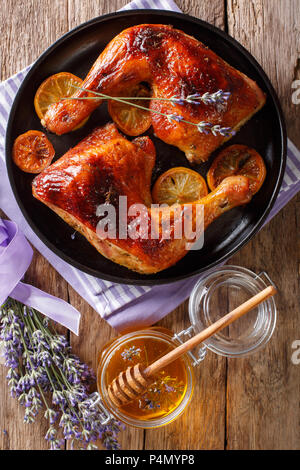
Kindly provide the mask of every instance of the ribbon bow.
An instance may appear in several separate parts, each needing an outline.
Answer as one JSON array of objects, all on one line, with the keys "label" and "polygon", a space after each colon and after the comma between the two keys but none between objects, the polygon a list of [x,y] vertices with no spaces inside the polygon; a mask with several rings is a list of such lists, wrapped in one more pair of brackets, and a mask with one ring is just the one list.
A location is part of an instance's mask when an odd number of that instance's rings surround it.
[{"label": "ribbon bow", "polygon": [[79,330],[80,314],[77,310],[68,303],[21,281],[31,262],[33,253],[32,249],[25,237],[20,231],[15,223],[0,218],[0,306],[5,302],[8,296],[22,303],[39,311],[48,317],[66,327],[77,335]]}]

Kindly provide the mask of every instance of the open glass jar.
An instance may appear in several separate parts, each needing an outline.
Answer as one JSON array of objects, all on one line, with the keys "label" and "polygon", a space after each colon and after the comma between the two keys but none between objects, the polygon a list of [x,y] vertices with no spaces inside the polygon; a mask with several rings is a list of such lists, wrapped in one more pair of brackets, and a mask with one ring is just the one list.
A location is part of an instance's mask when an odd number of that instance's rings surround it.
[{"label": "open glass jar", "polygon": [[[189,316],[194,332],[198,333],[263,289],[273,283],[265,271],[257,274],[245,268],[236,266],[227,265],[212,271],[206,276],[198,281],[194,288],[189,301]],[[256,352],[266,344],[272,336],[276,323],[276,305],[273,297],[270,298],[242,317],[204,342],[205,347],[218,354],[228,357],[241,357]]]},{"label": "open glass jar", "polygon": [[113,340],[104,347],[100,355],[97,376],[99,403],[106,422],[113,417],[128,425],[145,429],[159,427],[169,423],[181,415],[191,400],[194,387],[194,379],[193,368],[201,363],[208,349],[218,354],[229,357],[238,357],[245,356],[256,351],[266,344],[274,331],[276,320],[276,306],[272,297],[225,329],[207,340],[197,348],[176,360],[155,376],[155,383],[150,386],[145,394],[129,404],[116,408],[109,398],[108,387],[113,380],[128,367],[140,363],[148,365],[217,320],[252,296],[259,292],[272,282],[266,273],[256,274],[247,269],[234,266],[226,266],[212,270],[198,281],[194,288],[189,300],[189,314],[191,326],[177,334],[163,328],[156,327],[130,332]]}]

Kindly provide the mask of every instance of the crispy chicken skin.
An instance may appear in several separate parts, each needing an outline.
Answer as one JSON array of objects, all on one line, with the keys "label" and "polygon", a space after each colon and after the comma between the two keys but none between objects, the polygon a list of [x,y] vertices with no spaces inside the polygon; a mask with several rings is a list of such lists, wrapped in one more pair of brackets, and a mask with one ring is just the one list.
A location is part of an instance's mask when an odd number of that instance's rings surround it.
[{"label": "crispy chicken skin", "polygon": [[[126,29],[114,38],[107,46],[93,65],[82,86],[87,90],[96,91],[113,96],[124,95],[133,85],[147,81],[152,88],[153,97],[171,98],[172,96],[183,97],[196,93],[215,92],[221,89],[231,93],[228,103],[224,105],[187,104],[174,106],[168,102],[151,100],[150,107],[154,110],[168,114],[176,114],[193,123],[203,121],[237,130],[257,112],[265,104],[265,96],[255,82],[228,64],[203,44],[194,38],[167,25],[143,24]],[[159,114],[151,113],[152,123],[155,134],[166,143],[176,146],[183,151],[190,162],[206,161],[211,153],[228,139],[220,135],[205,134],[198,132],[197,127],[181,122],[171,121]],[[102,102],[98,100],[71,100],[59,102],[51,106],[45,116],[43,123],[49,130],[59,135],[70,132]],[[87,93],[79,90],[73,97],[85,97]]]},{"label": "crispy chicken skin", "polygon": [[[109,124],[104,127],[96,129],[87,137],[34,179],[32,187],[34,196],[53,210],[66,222],[84,235],[91,244],[104,256],[121,265],[144,274],[156,273],[173,265],[188,252],[187,242],[194,242],[208,225],[224,212],[236,206],[247,203],[251,198],[248,179],[244,177],[232,177],[225,179],[217,189],[199,202],[205,207],[203,212],[200,204],[192,203],[190,230],[181,239],[174,236],[176,223],[183,224],[183,206],[177,205],[161,210],[150,207],[151,201],[150,186],[152,170],[155,162],[155,150],[151,140],[147,137],[136,138],[131,143],[119,133],[114,124]],[[118,230],[114,238],[107,238],[96,228],[100,218],[97,214],[97,206],[108,202],[114,206],[118,221],[119,211],[119,196],[127,196],[128,208],[133,204],[143,204],[147,215],[145,230],[140,232],[136,238],[127,237],[123,240]],[[162,228],[171,212],[170,236],[167,240],[163,235]],[[126,214],[126,220],[123,220],[123,226],[127,227],[137,218]],[[196,225],[196,216],[203,216],[204,211],[203,227]],[[157,238],[151,238],[151,229],[157,227]]]}]

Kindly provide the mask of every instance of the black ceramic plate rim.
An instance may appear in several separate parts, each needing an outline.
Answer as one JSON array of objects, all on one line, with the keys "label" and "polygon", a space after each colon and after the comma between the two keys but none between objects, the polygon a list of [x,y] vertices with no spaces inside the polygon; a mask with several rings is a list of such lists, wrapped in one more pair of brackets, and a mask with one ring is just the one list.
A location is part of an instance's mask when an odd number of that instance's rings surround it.
[{"label": "black ceramic plate rim", "polygon": [[[117,283],[135,285],[160,285],[172,283],[181,280],[194,277],[224,262],[251,240],[263,225],[275,202],[282,183],[285,169],[287,152],[287,134],[283,114],[279,100],[275,91],[269,79],[255,58],[237,41],[225,32],[218,28],[204,21],[186,14],[163,10],[142,9],[144,10],[129,10],[103,15],[90,20],[76,27],[62,36],[43,52],[33,64],[23,81],[15,97],[10,113],[7,126],[5,147],[6,153],[6,161],[9,180],[13,191],[14,196],[21,211],[26,220],[34,232],[47,247],[59,257],[69,264],[82,271],[95,277]],[[115,17],[140,16],[149,14],[160,17],[173,18],[181,18],[185,20],[199,25],[218,35],[226,42],[233,45],[251,64],[256,70],[261,77],[275,107],[280,126],[282,148],[279,175],[271,197],[262,215],[255,225],[243,240],[238,243],[224,255],[206,266],[187,274],[157,279],[148,279],[143,277],[140,279],[128,279],[113,275],[103,274],[99,275],[99,271],[84,266],[63,253],[41,233],[38,227],[33,223],[24,206],[17,192],[13,175],[11,157],[9,150],[9,146],[8,137],[11,132],[16,107],[17,107],[19,97],[22,93],[27,82],[38,67],[56,47],[83,29],[91,25],[102,22]]]}]

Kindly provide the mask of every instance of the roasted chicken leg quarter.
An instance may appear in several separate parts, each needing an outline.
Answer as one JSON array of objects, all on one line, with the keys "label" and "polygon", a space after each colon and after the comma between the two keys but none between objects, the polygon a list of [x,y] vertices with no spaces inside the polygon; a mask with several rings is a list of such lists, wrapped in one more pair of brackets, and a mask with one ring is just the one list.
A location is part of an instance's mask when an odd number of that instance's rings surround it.
[{"label": "roasted chicken leg quarter", "polygon": [[[158,138],[169,144],[176,146],[183,151],[190,162],[199,162],[207,160],[210,154],[231,136],[225,135],[199,132],[197,126],[170,119],[170,114],[195,124],[203,122],[230,128],[236,131],[258,111],[265,104],[265,95],[253,80],[231,66],[203,44],[194,38],[167,25],[151,24],[142,24],[124,30],[111,41],[97,59],[84,81],[82,86],[86,91],[77,90],[72,100],[64,100],[52,105],[48,110],[42,123],[51,131],[59,135],[69,132],[85,119],[91,112],[101,104],[101,99],[74,99],[95,96],[88,92],[94,91],[113,96],[128,96],[132,88],[142,82],[146,82],[151,86],[153,98],[186,98],[194,94],[214,93],[220,90],[231,93],[227,103],[207,104],[201,102],[194,104],[185,102],[176,104],[161,100],[151,100],[150,107],[152,111],[151,116],[153,129]],[[167,117],[157,113],[165,113]]]},{"label": "roasted chicken leg quarter", "polygon": [[[198,202],[183,206],[177,205],[160,210],[151,206],[150,186],[152,169],[155,163],[155,147],[148,137],[137,138],[130,142],[120,134],[114,124],[109,124],[104,127],[96,129],[87,137],[34,179],[32,187],[33,195],[51,209],[76,230],[82,233],[86,238],[101,254],[114,262],[144,274],[156,273],[173,265],[181,259],[189,250],[188,244],[198,239],[201,234],[200,230],[204,229],[220,215],[231,208],[248,202],[251,198],[248,179],[242,176],[227,177],[217,189]],[[100,217],[97,211],[99,205],[110,204],[115,208],[116,214],[120,215],[120,196],[126,196],[128,206],[139,204],[145,206],[146,218],[145,230],[136,237],[121,237],[119,229],[113,238],[105,238],[97,229]],[[180,238],[176,238],[176,227],[184,222],[183,215],[188,205],[191,209],[190,214],[191,221],[190,230]],[[169,238],[165,237],[163,228],[171,212]],[[126,213],[126,218],[122,220],[123,227],[130,227],[134,218]],[[196,218],[201,211],[203,223],[197,231]],[[152,238],[153,219],[157,228],[156,238]]]}]

